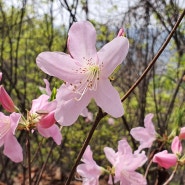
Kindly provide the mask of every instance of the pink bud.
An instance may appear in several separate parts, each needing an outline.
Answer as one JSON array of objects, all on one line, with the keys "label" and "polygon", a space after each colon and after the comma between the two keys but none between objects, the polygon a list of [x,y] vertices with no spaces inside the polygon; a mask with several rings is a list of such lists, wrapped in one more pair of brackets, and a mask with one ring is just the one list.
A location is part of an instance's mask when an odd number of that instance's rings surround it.
[{"label": "pink bud", "polygon": [[154,155],[153,160],[153,162],[158,163],[158,165],[167,169],[171,167],[176,165],[177,161],[177,158],[175,154],[168,153],[167,150],[165,150],[163,151],[158,153]]},{"label": "pink bud", "polygon": [[180,141],[178,136],[176,136],[173,140],[171,145],[171,149],[174,154],[181,154],[182,150],[182,145]]},{"label": "pink bud", "polygon": [[185,139],[185,127],[181,128],[179,136],[179,139]]},{"label": "pink bud", "polygon": [[3,108],[9,112],[14,112],[15,110],[15,106],[11,98],[6,91],[2,85],[0,87],[0,103],[2,104]]},{"label": "pink bud", "polygon": [[54,117],[54,112],[50,113],[46,114],[48,115],[43,116],[39,122],[40,126],[43,128],[49,128],[50,127],[54,124],[55,124],[56,121]]},{"label": "pink bud", "polygon": [[125,36],[125,33],[123,28],[121,28],[118,33],[117,37],[124,36]]}]

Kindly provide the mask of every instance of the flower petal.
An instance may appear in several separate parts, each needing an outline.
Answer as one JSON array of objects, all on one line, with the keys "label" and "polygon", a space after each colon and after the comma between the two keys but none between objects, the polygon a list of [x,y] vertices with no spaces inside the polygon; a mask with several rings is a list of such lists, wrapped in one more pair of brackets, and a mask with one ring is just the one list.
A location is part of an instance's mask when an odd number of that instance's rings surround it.
[{"label": "flower petal", "polygon": [[122,116],[124,112],[121,100],[120,99],[119,93],[114,88],[111,84],[109,80],[108,79],[102,80],[104,79],[100,80],[99,81],[96,93],[95,91],[93,97],[94,98],[98,106],[99,106],[106,112],[112,116],[116,118]]},{"label": "flower petal", "polygon": [[178,136],[175,136],[171,144],[171,149],[174,154],[181,154],[182,152],[182,144]]},{"label": "flower petal", "polygon": [[155,134],[154,135],[156,134],[154,125],[152,121],[152,119],[154,115],[151,113],[150,113],[146,115],[144,121],[145,128],[147,128],[147,132],[151,134]]},{"label": "flower petal", "polygon": [[58,126],[54,124],[53,126],[52,124],[52,126],[48,128],[44,128],[39,125],[37,125],[38,132],[44,137],[47,138],[52,137],[56,144],[59,145],[61,144],[62,137],[61,132]]},{"label": "flower petal", "polygon": [[128,172],[126,171],[125,173],[125,171],[121,174],[123,174],[121,178],[120,179],[120,185],[147,185],[147,182],[143,175],[137,172],[133,171],[128,171]]},{"label": "flower petal", "polygon": [[132,155],[132,149],[126,139],[121,139],[123,140],[118,141],[118,152],[122,153],[123,154],[127,154]]},{"label": "flower petal", "polygon": [[91,92],[89,92],[83,95],[81,99],[79,100],[76,99],[76,94],[70,91],[69,91],[67,96],[67,89],[65,93],[64,93],[66,97],[70,97],[70,99],[68,99],[64,100],[63,97],[62,93],[58,93],[56,97],[57,102],[57,106],[55,114],[55,118],[59,124],[60,124],[63,126],[69,126],[73,124],[77,119],[78,117],[82,112],[88,104],[90,102],[92,95],[91,97]]},{"label": "flower petal", "polygon": [[10,115],[10,116],[11,130],[14,135],[15,133],[15,131],[19,123],[20,117],[21,119],[21,114],[17,113],[15,113],[15,112]]},{"label": "flower petal", "polygon": [[23,156],[22,149],[21,145],[20,145],[15,137],[10,131],[5,137],[4,148],[4,149],[3,153],[13,161],[17,163],[23,161]]},{"label": "flower petal", "polygon": [[69,51],[73,58],[79,60],[79,61],[83,61],[84,60],[83,57],[85,57],[87,59],[89,59],[96,55],[96,46],[95,48],[96,42],[96,31],[92,24],[90,22],[86,21],[80,21],[82,22],[77,22],[72,25],[69,31],[68,36],[68,47]]},{"label": "flower petal", "polygon": [[102,72],[104,77],[109,77],[117,66],[122,63],[126,56],[128,52],[129,46],[128,39],[125,37],[117,37],[110,42],[105,45],[98,53],[99,62],[100,64],[104,63],[103,64]]},{"label": "flower petal", "polygon": [[75,70],[79,68],[79,66],[75,64],[78,63],[78,62],[71,58],[69,55],[63,54],[59,52],[42,52],[37,56],[36,61],[39,68],[44,72],[51,76],[54,76],[67,82],[73,82],[78,79],[81,79],[81,77],[83,75],[75,73]]},{"label": "flower petal", "polygon": [[113,165],[115,164],[116,157],[116,153],[115,152],[112,148],[108,147],[104,147],[104,151],[105,155],[109,162]]}]

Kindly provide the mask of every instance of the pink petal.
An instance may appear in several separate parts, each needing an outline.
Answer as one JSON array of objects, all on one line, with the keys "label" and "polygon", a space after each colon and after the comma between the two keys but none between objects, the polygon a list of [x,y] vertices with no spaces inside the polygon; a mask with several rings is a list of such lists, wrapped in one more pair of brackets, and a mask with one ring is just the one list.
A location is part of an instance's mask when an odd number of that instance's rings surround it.
[{"label": "pink petal", "polygon": [[44,94],[40,96],[36,99],[32,100],[32,107],[30,111],[32,113],[34,113],[38,111],[39,110],[43,110],[43,106],[48,102],[49,96]]},{"label": "pink petal", "polygon": [[55,118],[59,124],[60,124],[63,126],[69,126],[73,124],[77,119],[86,106],[88,105],[91,99],[91,94],[90,92],[83,95],[83,97],[79,100],[75,99],[76,95],[77,94],[71,93],[69,90],[69,95],[65,94],[67,98],[68,96],[73,98],[68,100],[64,100],[63,99],[62,93],[58,93],[56,99],[58,104],[57,105],[56,111],[55,114]]},{"label": "pink petal", "polygon": [[147,182],[143,175],[137,172],[133,171],[126,171],[128,172],[123,172],[121,177],[120,180],[120,185],[147,185]]},{"label": "pink petal", "polygon": [[82,177],[91,178],[93,177],[94,179],[98,179],[102,172],[101,167],[95,164],[96,165],[87,164],[86,163],[78,165],[77,170],[77,171]]},{"label": "pink petal", "polygon": [[42,52],[37,56],[36,61],[39,68],[44,72],[50,75],[50,76],[54,76],[67,82],[72,82],[72,83],[78,79],[82,79],[81,78],[82,75],[76,73],[75,70],[79,68],[75,63],[79,63],[73,59],[68,55],[64,54],[62,54],[59,52]]},{"label": "pink petal", "polygon": [[93,155],[92,157],[93,154],[91,150],[90,145],[88,145],[83,155],[82,160],[84,163],[91,163],[93,161],[94,164]]},{"label": "pink petal", "polygon": [[11,98],[6,91],[2,85],[0,87],[0,103],[2,104],[3,108],[9,112],[14,112],[15,110],[15,106]]},{"label": "pink petal", "polygon": [[104,150],[105,155],[109,162],[114,166],[116,159],[116,155],[115,151],[111,148],[109,147],[105,147]]},{"label": "pink petal", "polygon": [[49,95],[50,96],[52,92],[51,93],[50,85],[49,81],[46,79],[44,79],[44,80],[46,87],[45,89],[48,96]]},{"label": "pink petal", "polygon": [[61,144],[62,137],[61,132],[58,126],[54,124],[53,126],[52,124],[52,126],[48,128],[44,128],[39,125],[37,125],[38,132],[44,137],[47,138],[52,137],[56,144],[59,145]]},{"label": "pink petal", "polygon": [[5,136],[4,149],[3,153],[13,161],[17,163],[23,161],[23,157],[22,148],[21,146],[18,142],[16,138],[15,138],[11,132],[10,132]]},{"label": "pink petal", "polygon": [[98,106],[100,107],[106,112],[112,116],[116,118],[122,116],[124,112],[121,100],[119,94],[111,84],[109,80],[108,79],[102,80],[104,79],[100,80],[99,81],[98,86],[96,92],[94,92],[94,96],[93,97],[95,100]]},{"label": "pink petal", "polygon": [[121,139],[123,140],[118,141],[118,152],[122,153],[123,154],[127,154],[132,155],[132,149],[126,139]]},{"label": "pink petal", "polygon": [[17,113],[15,113],[15,112],[11,114],[10,117],[11,130],[14,135],[15,133],[15,131],[19,123],[20,117],[21,119],[21,114]]},{"label": "pink petal", "polygon": [[182,144],[178,136],[176,136],[173,140],[171,145],[171,149],[174,154],[181,154],[182,152]]},{"label": "pink petal", "polygon": [[177,158],[175,154],[168,153],[167,150],[165,150],[163,151],[158,153],[154,155],[153,160],[153,162],[157,163],[162,167],[166,168],[167,169],[171,167],[176,165],[177,161]]},{"label": "pink petal", "polygon": [[147,141],[150,137],[149,133],[147,132],[146,128],[140,127],[135,127],[137,128],[132,128],[130,132],[130,133],[133,137],[135,140],[142,142],[143,141]]},{"label": "pink petal", "polygon": [[151,113],[150,113],[146,115],[144,121],[145,128],[147,128],[147,132],[151,133],[152,134],[156,134],[154,125],[152,121],[152,119],[154,115]]},{"label": "pink petal", "polygon": [[99,62],[100,64],[103,63],[102,73],[103,77],[109,77],[117,66],[122,63],[126,56],[127,55],[129,46],[128,39],[124,37],[117,37],[103,47],[98,53]]},{"label": "pink petal", "polygon": [[92,24],[91,23],[87,21],[82,21],[84,22],[79,22],[73,23],[73,24],[70,29],[68,35],[68,47],[69,51],[73,58],[79,60],[79,61],[83,61],[84,60],[83,57],[86,57],[86,59],[89,59],[93,57],[94,55],[96,58],[96,46],[95,48],[96,42],[96,31]]},{"label": "pink petal", "polygon": [[56,121],[54,116],[54,112],[48,114],[44,116],[43,116],[39,122],[40,126],[44,128],[48,128],[52,126],[54,124],[55,124]]}]

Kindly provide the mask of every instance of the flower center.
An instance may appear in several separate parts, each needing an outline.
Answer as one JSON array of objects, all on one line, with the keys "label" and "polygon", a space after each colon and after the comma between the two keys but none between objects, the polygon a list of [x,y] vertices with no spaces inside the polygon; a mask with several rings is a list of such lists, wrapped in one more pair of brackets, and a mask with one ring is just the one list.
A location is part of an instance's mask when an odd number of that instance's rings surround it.
[{"label": "flower center", "polygon": [[76,72],[77,73],[83,74],[83,77],[78,83],[74,84],[69,84],[74,88],[72,89],[75,93],[80,94],[80,97],[76,98],[76,100],[80,100],[85,93],[89,90],[92,91],[92,90],[95,91],[97,90],[97,86],[99,78],[100,78],[100,74],[101,68],[103,64],[102,65],[98,65],[91,62],[91,60],[87,60],[90,61],[84,66],[79,68]]}]

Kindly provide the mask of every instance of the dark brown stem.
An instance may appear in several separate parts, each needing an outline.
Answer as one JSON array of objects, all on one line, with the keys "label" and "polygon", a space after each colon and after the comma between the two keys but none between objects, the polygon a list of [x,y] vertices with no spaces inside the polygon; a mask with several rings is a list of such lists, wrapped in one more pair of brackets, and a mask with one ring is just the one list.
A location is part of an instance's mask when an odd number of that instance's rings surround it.
[{"label": "dark brown stem", "polygon": [[65,185],[69,185],[74,174],[77,166],[79,163],[88,145],[92,137],[94,132],[98,125],[98,124],[102,118],[106,115],[108,114],[104,113],[103,113],[101,109],[99,107],[99,111],[96,117],[96,119],[86,139],[78,155],[74,165],[73,166],[68,178]]},{"label": "dark brown stem", "polygon": [[27,135],[27,141],[26,145],[27,151],[27,155],[28,169],[28,173],[29,185],[31,185],[32,181],[31,183],[31,157],[30,142],[30,133],[28,130]]},{"label": "dark brown stem", "polygon": [[173,35],[183,18],[185,14],[185,9],[184,9],[181,15],[174,26],[170,33],[166,39],[166,40],[161,47],[157,53],[151,61],[147,67],[142,74],[136,81],[132,86],[121,99],[122,102],[126,99],[137,86],[142,80],[153,66],[161,54],[164,50],[171,39]]}]

